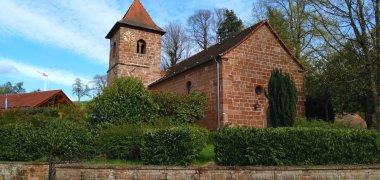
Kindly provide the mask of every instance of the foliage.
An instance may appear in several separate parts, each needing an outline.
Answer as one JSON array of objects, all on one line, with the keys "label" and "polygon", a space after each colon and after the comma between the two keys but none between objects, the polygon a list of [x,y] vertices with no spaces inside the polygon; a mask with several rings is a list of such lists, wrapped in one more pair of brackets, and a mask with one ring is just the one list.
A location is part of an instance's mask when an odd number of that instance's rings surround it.
[{"label": "foliage", "polygon": [[308,120],[300,118],[298,119],[297,119],[295,123],[295,127],[300,127],[315,128],[332,129],[353,129],[348,124],[338,123],[327,122],[323,120],[314,119],[312,120]]},{"label": "foliage", "polygon": [[13,83],[9,82],[4,83],[6,84],[0,85],[0,95],[3,94],[16,94],[25,93],[25,89],[21,86],[23,86],[23,82],[15,83],[17,84],[13,85],[11,84]]},{"label": "foliage", "polygon": [[89,103],[90,125],[94,126],[100,123],[121,124],[127,123],[132,124],[139,124],[151,122],[154,118],[156,116],[158,107],[154,102],[149,92],[145,88],[142,82],[136,79],[132,78],[120,78],[115,80],[111,86],[104,89],[103,93],[95,98]]},{"label": "foliage", "polygon": [[207,131],[206,129],[194,126],[181,126],[179,127],[175,127],[164,129],[158,129],[149,131],[144,134],[144,140],[141,152],[142,159],[145,164],[154,165],[188,165],[200,154],[201,150],[205,147],[207,138]]},{"label": "foliage", "polygon": [[153,92],[153,98],[155,102],[159,105],[159,115],[169,118],[173,123],[180,124],[189,123],[193,123],[200,119],[204,116],[204,110],[207,105],[207,96],[203,93],[194,92],[187,95],[183,95],[171,93],[163,92]]},{"label": "foliage", "polygon": [[78,98],[78,102],[80,102],[80,98],[84,96],[90,96],[89,91],[90,93],[90,87],[89,89],[88,85],[83,84],[80,78],[76,78],[75,81],[75,82],[72,86],[73,90],[73,94],[75,94]]},{"label": "foliage", "polygon": [[225,128],[220,130],[214,135],[215,155],[215,161],[220,165],[308,165],[345,164],[361,164],[380,163],[380,157],[378,153],[380,149],[380,134],[368,130],[356,129],[334,129],[312,128],[277,128],[259,129],[237,128]]},{"label": "foliage", "polygon": [[38,124],[34,124],[26,122],[11,123],[0,126],[0,141],[2,144],[0,147],[0,160],[21,161],[30,161],[52,156],[57,157],[63,160],[70,160],[88,157],[91,152],[90,141],[91,143],[91,136],[83,125],[70,121],[65,121],[50,119],[50,121],[43,122]]},{"label": "foliage", "polygon": [[270,79],[268,83],[268,91],[266,95],[269,101],[270,121],[272,127],[289,126],[293,126],[296,114],[297,92],[294,82],[290,75],[287,73],[283,73],[277,69],[273,69]]},{"label": "foliage", "polygon": [[220,41],[223,41],[240,33],[244,28],[242,20],[237,17],[233,10],[230,10],[226,9],[224,13],[225,13],[225,17],[223,21],[221,23],[219,28],[218,29],[217,34]]},{"label": "foliage", "polygon": [[98,153],[106,155],[107,159],[121,159],[125,160],[140,159],[140,150],[142,142],[142,137],[144,130],[144,126],[134,125],[123,125],[119,126],[114,126],[110,128],[99,131],[99,137],[98,135],[95,148],[98,152]]}]

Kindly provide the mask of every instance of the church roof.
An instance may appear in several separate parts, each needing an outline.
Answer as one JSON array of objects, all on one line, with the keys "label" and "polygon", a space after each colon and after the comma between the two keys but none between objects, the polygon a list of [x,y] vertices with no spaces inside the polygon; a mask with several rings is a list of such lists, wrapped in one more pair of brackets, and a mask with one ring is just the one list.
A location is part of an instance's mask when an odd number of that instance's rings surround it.
[{"label": "church roof", "polygon": [[158,26],[157,26],[141,3],[140,0],[134,0],[132,4],[121,20],[116,23],[111,30],[107,35],[106,38],[110,39],[119,27],[129,27],[148,30],[154,32],[158,33],[163,35],[166,32]]},{"label": "church roof", "polygon": [[244,30],[239,34],[224,41],[216,44],[210,47],[206,50],[204,50],[185,60],[184,60],[168,69],[165,76],[161,78],[149,85],[150,86],[163,81],[200,65],[214,60],[214,57],[217,58],[227,53],[234,48],[239,45],[247,39],[259,29],[265,25],[269,28],[276,38],[290,56],[301,69],[301,70],[305,70],[304,66],[300,62],[294,55],[281,39],[279,36],[271,26],[267,20],[264,20]]}]

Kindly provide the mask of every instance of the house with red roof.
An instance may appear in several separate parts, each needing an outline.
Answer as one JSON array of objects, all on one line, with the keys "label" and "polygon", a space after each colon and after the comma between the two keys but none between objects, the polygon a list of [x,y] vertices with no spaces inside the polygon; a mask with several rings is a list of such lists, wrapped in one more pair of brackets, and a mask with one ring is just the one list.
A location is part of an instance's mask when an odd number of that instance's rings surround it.
[{"label": "house with red roof", "polygon": [[197,122],[209,129],[217,129],[224,126],[241,126],[263,128],[270,126],[269,121],[269,103],[264,92],[267,87],[272,70],[276,68],[290,74],[294,80],[298,92],[297,116],[304,116],[304,82],[303,75],[305,68],[293,54],[275,30],[267,20],[259,22],[243,31],[239,34],[214,45],[202,51],[170,68],[161,76],[160,70],[161,44],[161,39],[165,32],[157,26],[139,0],[134,1],[122,19],[114,25],[106,37],[110,42],[109,68],[107,72],[108,82],[111,86],[113,78],[122,77],[135,77],[142,80],[147,87],[151,90],[180,93],[184,94],[198,91],[206,93],[209,99],[208,106],[205,112],[205,117]]},{"label": "house with red roof", "polygon": [[69,106],[76,107],[75,106],[72,101],[68,98],[62,90],[53,90],[49,91],[45,91],[28,93],[20,94],[16,94],[0,95],[0,111],[6,110],[5,109],[6,105],[8,109],[22,108],[26,108],[49,107],[59,107],[63,105],[67,105]]}]

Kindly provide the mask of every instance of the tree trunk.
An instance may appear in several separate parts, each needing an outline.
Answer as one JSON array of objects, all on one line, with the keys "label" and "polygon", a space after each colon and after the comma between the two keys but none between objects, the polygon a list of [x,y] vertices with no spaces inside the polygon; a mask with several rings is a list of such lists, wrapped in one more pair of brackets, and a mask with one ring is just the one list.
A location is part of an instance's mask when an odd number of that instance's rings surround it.
[{"label": "tree trunk", "polygon": [[331,120],[329,118],[329,103],[327,102],[325,102],[324,105],[325,116],[325,120],[327,121]]},{"label": "tree trunk", "polygon": [[48,162],[49,166],[48,175],[48,180],[55,180],[56,178],[55,163],[53,157],[53,155],[50,155],[49,158]]}]

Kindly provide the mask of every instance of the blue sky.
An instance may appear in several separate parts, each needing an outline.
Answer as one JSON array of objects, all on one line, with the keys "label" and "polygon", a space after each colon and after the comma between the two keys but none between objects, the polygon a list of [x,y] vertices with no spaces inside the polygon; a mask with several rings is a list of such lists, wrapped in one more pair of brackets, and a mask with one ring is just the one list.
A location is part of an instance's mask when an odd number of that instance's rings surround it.
[{"label": "blue sky", "polygon": [[[54,1],[48,0],[0,0],[1,9],[0,14],[0,85],[8,81],[13,83],[24,82],[24,88],[29,92],[38,89],[44,90],[44,78],[39,72],[49,73],[48,90],[61,89],[73,100],[77,100],[72,93],[71,86],[76,78],[81,78],[84,83],[89,83],[96,74],[106,74],[108,66],[109,42],[104,38],[116,21],[120,20],[131,4],[133,0],[58,0]],[[228,8],[233,10],[247,25],[252,23],[252,12],[253,1],[240,0],[140,0],[155,22],[162,28],[170,21],[179,21],[185,24],[188,17],[193,14],[195,10],[200,9]]]}]

